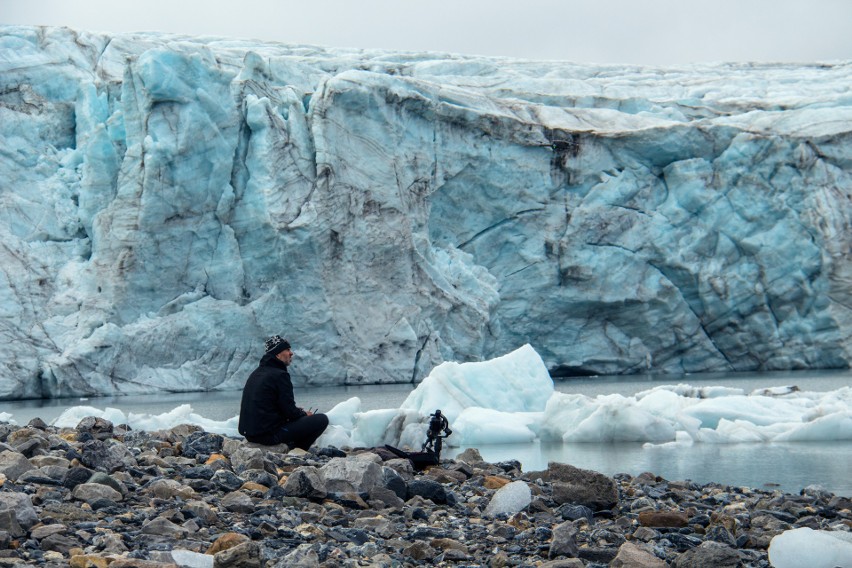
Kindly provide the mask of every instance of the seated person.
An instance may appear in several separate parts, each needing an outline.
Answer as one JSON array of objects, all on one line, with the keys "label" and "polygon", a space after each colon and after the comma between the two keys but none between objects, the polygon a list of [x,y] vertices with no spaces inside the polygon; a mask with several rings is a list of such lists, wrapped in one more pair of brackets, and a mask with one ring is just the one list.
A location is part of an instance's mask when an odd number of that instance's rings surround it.
[{"label": "seated person", "polygon": [[293,357],[290,343],[276,335],[266,340],[266,351],[260,360],[258,368],[251,373],[243,389],[238,428],[239,432],[250,442],[266,445],[286,444],[290,448],[296,447],[307,450],[325,430],[328,425],[328,417],[324,414],[314,414],[297,407],[295,403],[292,384],[288,369]]}]

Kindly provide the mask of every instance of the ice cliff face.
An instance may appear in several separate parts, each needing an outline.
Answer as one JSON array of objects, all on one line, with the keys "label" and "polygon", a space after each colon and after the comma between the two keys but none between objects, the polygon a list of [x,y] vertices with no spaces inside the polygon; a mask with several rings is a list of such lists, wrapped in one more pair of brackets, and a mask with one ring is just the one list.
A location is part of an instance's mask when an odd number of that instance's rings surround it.
[{"label": "ice cliff face", "polygon": [[417,381],[441,361],[489,359],[530,342],[555,374],[846,367],[850,359],[852,164],[852,63],[813,65],[711,65],[669,68],[580,65],[414,53],[343,50],[149,34],[107,36],[64,29],[0,27],[0,333],[0,398],[14,398],[102,393],[239,388],[256,363],[265,334],[284,333],[295,346],[294,378],[301,384]]}]

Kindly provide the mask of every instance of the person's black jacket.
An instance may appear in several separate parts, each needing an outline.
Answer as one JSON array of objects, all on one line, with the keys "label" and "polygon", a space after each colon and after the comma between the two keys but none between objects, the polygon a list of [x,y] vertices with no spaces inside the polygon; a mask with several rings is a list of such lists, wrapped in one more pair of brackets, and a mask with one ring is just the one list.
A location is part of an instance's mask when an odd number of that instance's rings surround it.
[{"label": "person's black jacket", "polygon": [[243,389],[238,428],[239,432],[248,439],[277,431],[283,426],[306,415],[304,411],[296,406],[291,379],[286,366],[273,355],[265,355],[261,358],[259,367],[251,373]]}]

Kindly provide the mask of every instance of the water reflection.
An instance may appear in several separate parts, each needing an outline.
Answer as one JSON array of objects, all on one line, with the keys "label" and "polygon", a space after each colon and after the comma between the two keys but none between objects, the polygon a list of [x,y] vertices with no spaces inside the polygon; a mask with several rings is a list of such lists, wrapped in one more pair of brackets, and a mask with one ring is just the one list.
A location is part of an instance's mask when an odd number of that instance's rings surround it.
[{"label": "water reflection", "polygon": [[[691,480],[701,484],[715,482],[728,485],[781,490],[794,493],[811,484],[818,485],[838,495],[852,496],[852,442],[818,442],[771,444],[694,444],[690,446],[652,446],[639,443],[571,444],[533,442],[525,444],[508,444],[478,447],[485,460],[491,462],[517,460],[522,463],[524,472],[546,469],[549,462],[567,463],[577,467],[607,474],[626,473],[634,476],[647,471],[669,480]],[[459,454],[465,448],[446,448],[443,457],[451,458]]]}]

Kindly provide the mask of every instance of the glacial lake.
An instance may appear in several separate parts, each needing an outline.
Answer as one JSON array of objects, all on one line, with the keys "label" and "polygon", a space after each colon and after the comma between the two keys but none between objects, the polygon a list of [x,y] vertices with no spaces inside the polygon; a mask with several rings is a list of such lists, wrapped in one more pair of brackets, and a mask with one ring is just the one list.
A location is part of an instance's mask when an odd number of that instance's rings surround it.
[{"label": "glacial lake", "polygon": [[[690,480],[700,483],[718,482],[723,484],[797,493],[807,485],[818,485],[836,494],[852,497],[852,441],[817,441],[790,443],[694,444],[689,446],[646,446],[640,443],[569,444],[555,443],[497,444],[478,447],[485,459],[492,462],[519,460],[525,472],[545,469],[549,461],[561,462],[611,475],[618,473],[638,474],[648,471],[670,480]],[[794,385],[805,391],[827,392],[852,385],[852,371],[797,371],[793,372],[696,374],[691,375],[588,377],[555,380],[557,391],[593,396],[616,393],[628,396],[660,385],[685,383],[694,386],[722,386],[750,390]],[[49,423],[70,406],[110,407],[129,413],[158,415],[188,403],[195,413],[212,420],[226,420],[238,414],[240,391],[166,394],[0,402],[0,411],[9,413],[20,426],[37,416]],[[361,386],[307,387],[294,389],[299,406],[328,410],[338,403],[358,396],[363,410],[399,407],[412,389],[413,385],[365,385]],[[464,449],[445,446],[442,457],[452,457]]]}]

